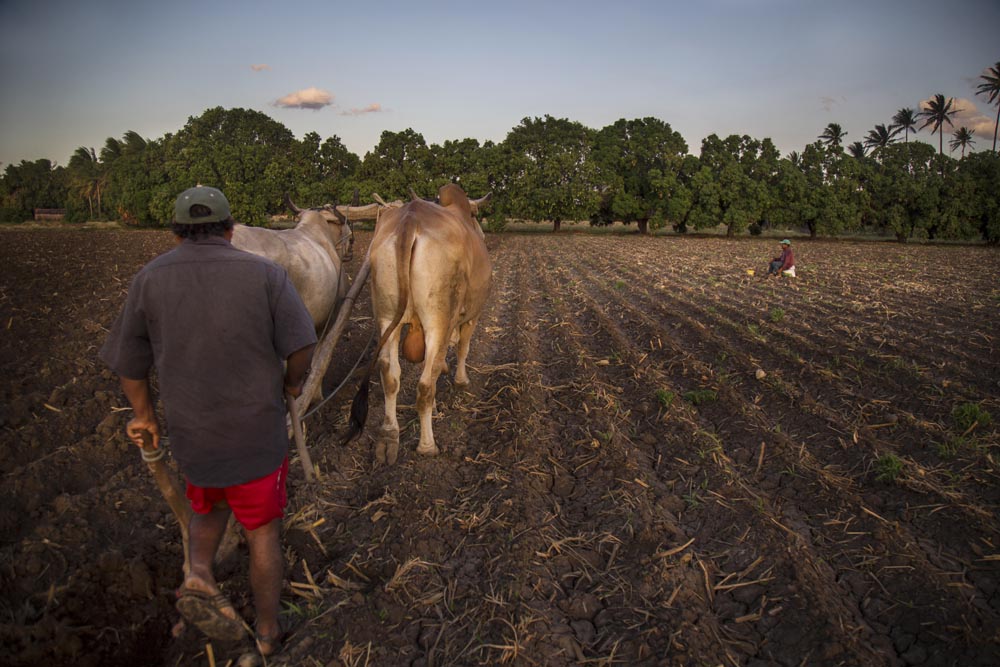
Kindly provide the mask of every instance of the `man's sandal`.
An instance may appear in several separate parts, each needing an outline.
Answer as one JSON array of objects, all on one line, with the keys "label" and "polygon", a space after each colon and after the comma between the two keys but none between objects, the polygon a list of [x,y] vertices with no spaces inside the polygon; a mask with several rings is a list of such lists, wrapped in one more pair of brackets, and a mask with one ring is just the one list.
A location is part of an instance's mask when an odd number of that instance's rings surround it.
[{"label": "man's sandal", "polygon": [[222,641],[236,641],[245,637],[247,633],[246,629],[242,621],[231,618],[222,612],[226,609],[234,609],[233,605],[223,593],[213,595],[192,589],[182,589],[175,606],[177,610],[185,620],[193,625],[210,638]]}]

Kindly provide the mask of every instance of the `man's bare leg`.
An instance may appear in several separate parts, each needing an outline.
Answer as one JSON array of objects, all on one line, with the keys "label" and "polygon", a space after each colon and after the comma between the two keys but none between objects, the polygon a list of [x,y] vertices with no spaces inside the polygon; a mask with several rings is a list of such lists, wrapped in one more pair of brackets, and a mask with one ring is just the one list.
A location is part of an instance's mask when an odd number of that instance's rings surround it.
[{"label": "man's bare leg", "polygon": [[285,565],[280,543],[281,519],[276,519],[254,530],[246,532],[250,554],[250,578],[256,612],[256,628],[260,650],[263,655],[270,655],[280,647],[281,631],[279,623],[280,597]]},{"label": "man's bare leg", "polygon": [[[230,510],[228,504],[223,501],[214,505],[212,510],[206,514],[193,514],[189,524],[189,551],[190,571],[184,581],[184,588],[198,591],[212,595],[220,594],[213,570],[213,562],[220,543],[226,531]],[[220,610],[223,615],[239,621],[239,616],[231,605]]]}]

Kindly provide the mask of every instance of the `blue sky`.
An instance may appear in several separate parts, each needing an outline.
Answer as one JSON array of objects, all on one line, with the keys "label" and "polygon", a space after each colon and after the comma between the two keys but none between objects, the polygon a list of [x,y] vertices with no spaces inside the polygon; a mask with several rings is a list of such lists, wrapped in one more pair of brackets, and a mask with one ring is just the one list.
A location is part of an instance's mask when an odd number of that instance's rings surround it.
[{"label": "blue sky", "polygon": [[[132,129],[150,140],[181,129],[189,118],[215,106],[257,109],[282,123],[298,137],[315,130],[323,139],[335,135],[361,157],[376,146],[382,131],[416,130],[430,143],[467,138],[500,141],[525,117],[552,115],[599,129],[621,118],[658,117],[683,135],[694,155],[709,133],[771,137],[783,154],[804,148],[832,121],[847,129],[846,143],[862,139],[876,123],[888,124],[897,109],[917,106],[936,92],[958,99],[963,112],[955,124],[976,128],[977,149],[991,148],[995,110],[973,94],[980,73],[1000,60],[1000,3],[995,0],[910,1],[714,0],[678,2],[594,1],[392,2],[183,0],[0,0],[0,166],[44,157],[65,165],[76,146],[99,147]],[[926,130],[917,138],[936,144]]]}]

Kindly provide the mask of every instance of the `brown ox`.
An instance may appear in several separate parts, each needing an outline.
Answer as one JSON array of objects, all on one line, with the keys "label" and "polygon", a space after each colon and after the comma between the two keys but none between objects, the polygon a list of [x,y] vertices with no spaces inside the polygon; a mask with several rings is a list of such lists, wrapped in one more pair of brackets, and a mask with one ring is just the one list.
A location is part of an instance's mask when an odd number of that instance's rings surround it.
[{"label": "brown ox", "polygon": [[349,260],[353,241],[352,230],[346,219],[332,206],[302,210],[296,207],[289,200],[288,204],[300,217],[295,228],[287,230],[273,230],[236,224],[231,242],[235,247],[269,259],[285,268],[296,290],[302,299],[318,331],[325,325],[338,299],[343,296],[346,281],[341,280],[341,268],[344,260]]},{"label": "brown ox", "polygon": [[[410,326],[404,345],[404,356],[411,362],[425,361],[418,384],[416,401],[421,427],[417,452],[426,455],[437,455],[432,428],[432,415],[435,404],[436,382],[440,373],[448,368],[445,359],[449,343],[457,343],[455,384],[468,385],[466,362],[471,338],[490,288],[491,268],[482,230],[472,215],[469,199],[459,186],[450,183],[439,190],[439,204],[415,199],[396,209],[387,209],[379,220],[370,249],[373,311],[381,336],[377,357],[385,399],[384,417],[375,455],[380,462],[394,463],[398,454],[399,428],[396,413],[396,402],[400,384],[399,344],[403,324]],[[366,420],[370,367],[353,404],[349,438],[361,431]]]}]

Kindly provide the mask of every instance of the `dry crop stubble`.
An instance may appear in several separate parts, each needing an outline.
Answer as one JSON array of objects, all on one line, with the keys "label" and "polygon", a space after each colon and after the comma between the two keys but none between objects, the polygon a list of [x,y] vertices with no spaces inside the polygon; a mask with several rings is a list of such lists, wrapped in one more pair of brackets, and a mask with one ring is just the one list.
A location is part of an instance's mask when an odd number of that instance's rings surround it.
[{"label": "dry crop stubble", "polygon": [[[511,233],[487,238],[495,268],[493,293],[473,341],[468,391],[441,379],[435,425],[442,454],[433,460],[417,456],[413,389],[400,395],[401,449],[397,466],[375,466],[369,437],[339,448],[349,398],[338,395],[307,422],[313,457],[325,475],[309,485],[293,474],[286,532],[289,613],[297,625],[278,664],[398,665],[533,664],[801,664],[996,664],[1000,658],[1000,545],[997,484],[1000,264],[993,249],[797,242],[800,276],[793,284],[746,275],[769,258],[769,241]],[[179,582],[178,531],[120,428],[128,414],[112,377],[100,369],[95,354],[137,268],[171,244],[167,233],[15,231],[2,234],[3,469],[0,646],[12,664],[171,664],[206,660],[204,641],[190,632],[171,640],[172,590]],[[369,337],[371,322],[365,296],[325,381],[330,390],[349,372]],[[250,612],[245,563],[236,558],[219,572],[241,611]],[[959,422],[951,415],[964,404],[993,415],[989,424]],[[212,646],[217,665],[239,658],[247,647]],[[360,232],[352,276],[371,233]],[[404,365],[403,387],[412,387],[418,368]],[[878,465],[891,456],[900,462],[890,477]],[[372,423],[379,421],[380,390],[374,390]]]}]

